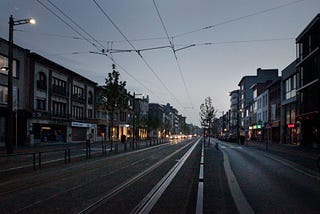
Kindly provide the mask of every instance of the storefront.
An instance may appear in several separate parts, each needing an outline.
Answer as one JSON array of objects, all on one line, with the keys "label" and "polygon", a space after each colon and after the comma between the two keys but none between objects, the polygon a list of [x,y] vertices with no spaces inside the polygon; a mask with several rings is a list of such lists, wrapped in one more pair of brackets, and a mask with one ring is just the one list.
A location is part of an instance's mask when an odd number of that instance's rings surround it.
[{"label": "storefront", "polygon": [[42,122],[44,123],[39,122],[37,123],[33,123],[32,126],[32,131],[34,143],[49,143],[66,142],[67,130],[67,124],[62,124],[64,123],[58,124],[53,124]]},{"label": "storefront", "polygon": [[90,133],[93,141],[96,141],[95,132],[96,134],[96,124],[87,123],[75,122],[71,122],[71,130],[72,128],[71,135],[71,141],[74,142],[83,142],[87,140],[89,135]]}]

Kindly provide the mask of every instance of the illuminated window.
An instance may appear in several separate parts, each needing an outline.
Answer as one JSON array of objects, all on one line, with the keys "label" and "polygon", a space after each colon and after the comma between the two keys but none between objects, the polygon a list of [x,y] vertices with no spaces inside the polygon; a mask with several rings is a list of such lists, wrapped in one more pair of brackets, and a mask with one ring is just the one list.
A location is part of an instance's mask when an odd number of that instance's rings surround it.
[{"label": "illuminated window", "polygon": [[[10,67],[8,65],[8,58],[2,55],[0,55],[0,68],[6,68]],[[17,77],[17,61],[15,60],[13,60],[13,77]],[[8,71],[7,69],[1,70],[3,69],[0,69],[0,73],[7,75],[8,75]]]},{"label": "illuminated window", "polygon": [[1,86],[0,84],[0,103],[5,104],[7,104],[8,100],[8,90],[6,86]]}]

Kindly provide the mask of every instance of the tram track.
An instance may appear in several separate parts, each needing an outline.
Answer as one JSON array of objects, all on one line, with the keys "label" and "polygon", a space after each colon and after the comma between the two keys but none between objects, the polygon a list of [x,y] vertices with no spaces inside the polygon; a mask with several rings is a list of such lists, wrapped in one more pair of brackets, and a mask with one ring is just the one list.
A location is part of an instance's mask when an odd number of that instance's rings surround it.
[{"label": "tram track", "polygon": [[[88,188],[89,185],[93,186],[94,184],[120,173],[125,170],[136,167],[142,164],[147,161],[143,158],[137,156],[120,167],[113,170],[108,170],[104,173],[100,173],[106,169],[98,167],[98,169],[90,169],[90,166],[82,167],[75,172],[71,173],[64,173],[60,176],[53,177],[49,180],[39,182],[35,182],[29,185],[27,185],[5,192],[0,192],[0,200],[4,199],[8,195],[15,195],[15,193],[19,193],[21,191],[27,191],[31,190],[36,189],[40,186],[55,186],[55,181],[63,179],[67,180],[71,177],[74,177],[85,172],[87,174],[92,176],[92,179],[86,180],[77,185],[76,181],[70,188],[66,188],[62,191],[58,191],[46,197],[40,197],[39,200],[33,200],[32,203],[27,203],[23,206],[14,210],[14,212],[19,212],[24,213],[34,209],[37,210],[40,206],[39,210],[43,210],[43,206],[47,203],[51,203],[59,198],[62,198],[69,194],[69,195],[78,194],[77,192],[83,189]],[[167,158],[164,158],[141,172],[133,176],[128,180],[123,182],[112,189],[106,194],[104,194],[104,197],[100,197],[101,201],[96,204],[102,204],[100,203],[115,195],[121,191],[149,173],[153,171],[159,166],[167,160]],[[182,145],[177,144],[175,145],[167,144],[165,145],[161,145],[156,148],[152,147],[147,149],[150,153],[146,153],[147,156],[153,156],[152,154],[161,152],[168,153],[169,151],[176,150],[167,157],[171,157],[176,154],[183,149],[176,149]],[[122,153],[118,157],[114,156],[108,157],[103,159],[109,160],[111,159],[119,161],[121,160],[116,158],[129,158],[130,154]],[[77,209],[73,209],[70,213],[74,213],[78,212]],[[137,155],[140,154],[139,150],[132,152]],[[192,142],[191,141],[182,147],[184,148],[192,143]],[[93,176],[94,171],[98,176],[94,177]],[[93,205],[89,210],[90,210],[98,205]],[[100,160],[95,160],[91,162],[97,162]],[[91,213],[86,211],[85,213]],[[139,167],[136,169],[139,170]],[[41,191],[41,189],[37,191]]]}]

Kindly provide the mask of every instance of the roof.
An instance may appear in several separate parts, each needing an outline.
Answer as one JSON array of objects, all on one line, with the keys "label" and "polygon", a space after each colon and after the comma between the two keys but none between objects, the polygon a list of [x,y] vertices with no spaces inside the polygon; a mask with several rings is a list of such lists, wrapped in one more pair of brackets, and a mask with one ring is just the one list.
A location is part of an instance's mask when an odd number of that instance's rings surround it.
[{"label": "roof", "polygon": [[296,43],[300,41],[298,40],[301,40],[304,35],[318,22],[320,18],[320,13],[318,13],[315,17],[307,26],[298,36],[296,39]]},{"label": "roof", "polygon": [[32,52],[31,54],[30,52],[30,56],[40,61],[53,67],[55,67],[70,73],[75,76],[86,81],[91,83],[92,84],[97,85],[97,83],[77,73],[69,69],[46,58],[36,53]]}]

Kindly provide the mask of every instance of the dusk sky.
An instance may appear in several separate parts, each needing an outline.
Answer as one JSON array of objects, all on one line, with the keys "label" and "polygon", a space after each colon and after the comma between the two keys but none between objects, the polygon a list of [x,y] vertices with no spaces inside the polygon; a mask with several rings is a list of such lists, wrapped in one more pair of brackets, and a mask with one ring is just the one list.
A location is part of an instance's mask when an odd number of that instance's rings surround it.
[{"label": "dusk sky", "polygon": [[[272,68],[279,69],[279,73],[296,58],[295,39],[320,11],[320,0],[170,0],[31,0],[0,0],[0,37],[8,40],[8,21],[11,13],[16,20],[32,17],[36,19],[36,25],[25,25],[15,26],[14,43],[39,54],[100,84],[104,84],[107,73],[111,72],[112,56],[117,65],[121,80],[126,80],[128,91],[149,95],[150,101],[162,104],[170,103],[183,115],[187,117],[187,122],[199,125],[199,107],[207,96],[211,97],[219,116],[230,108],[228,92],[238,89],[238,83],[244,75],[256,75],[256,68]],[[140,50],[141,57],[136,51],[127,52],[106,53],[111,57],[90,53],[111,49]],[[156,48],[151,50],[142,49]]]}]

